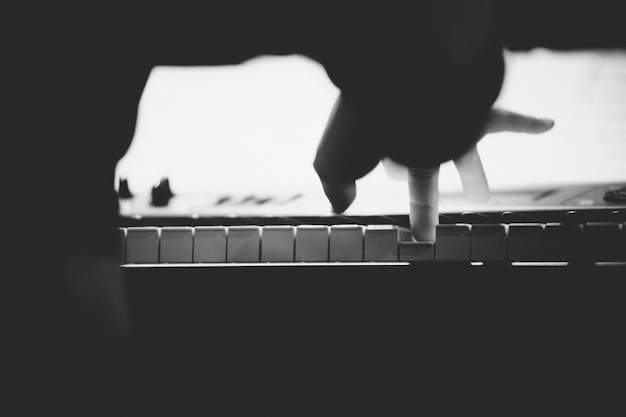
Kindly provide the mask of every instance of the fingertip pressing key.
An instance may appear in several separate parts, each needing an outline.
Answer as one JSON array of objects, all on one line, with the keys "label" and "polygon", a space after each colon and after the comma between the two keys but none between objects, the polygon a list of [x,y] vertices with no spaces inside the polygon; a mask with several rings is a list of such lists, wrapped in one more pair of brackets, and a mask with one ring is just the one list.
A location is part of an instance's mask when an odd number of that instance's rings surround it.
[{"label": "fingertip pressing key", "polygon": [[409,168],[409,181],[410,207],[409,218],[412,232],[415,239],[419,241],[425,241],[434,242],[439,214],[438,208],[439,202],[439,191],[438,187],[439,167],[427,169],[415,168]]}]

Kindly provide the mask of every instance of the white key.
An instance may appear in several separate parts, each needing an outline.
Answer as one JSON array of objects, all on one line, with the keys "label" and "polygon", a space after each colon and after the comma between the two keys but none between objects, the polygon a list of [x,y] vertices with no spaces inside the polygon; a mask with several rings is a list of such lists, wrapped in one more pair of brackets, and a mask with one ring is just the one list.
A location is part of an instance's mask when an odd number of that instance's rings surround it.
[{"label": "white key", "polygon": [[181,226],[181,227],[161,227],[160,246],[160,263],[188,263],[192,262],[193,250],[193,229],[190,227]]},{"label": "white key", "polygon": [[470,261],[470,226],[466,224],[444,224],[436,226],[435,260],[440,261]]},{"label": "white key", "polygon": [[196,226],[194,232],[193,258],[193,262],[202,263],[215,263],[226,262],[227,235],[227,231],[226,227],[220,226]]},{"label": "white key", "polygon": [[259,226],[229,226],[227,233],[227,262],[260,262],[260,232],[261,230]]},{"label": "white key", "polygon": [[545,261],[571,261],[580,260],[582,255],[583,241],[583,228],[581,224],[555,223],[549,223],[545,225],[544,234],[545,243],[544,254]]},{"label": "white key", "polygon": [[620,224],[609,222],[588,222],[583,229],[583,236],[584,240],[583,244],[584,254],[585,258],[590,261],[617,261],[621,258],[619,251],[620,229]]},{"label": "white key", "polygon": [[405,262],[409,262],[434,261],[434,242],[430,242],[422,241],[424,242],[412,241],[401,241],[398,245],[398,256],[400,261]]},{"label": "white key", "polygon": [[296,228],[295,247],[295,262],[326,262],[329,258],[329,227],[324,225],[301,225]]},{"label": "white key", "polygon": [[364,230],[364,261],[372,261],[391,262],[398,261],[398,248],[399,234],[398,227],[393,225],[367,225]]},{"label": "white key", "polygon": [[471,226],[470,239],[470,253],[472,261],[488,262],[489,261],[506,261],[506,226],[503,224],[476,224]]},{"label": "white key", "polygon": [[509,261],[542,261],[544,258],[544,228],[543,224],[535,223],[514,223],[508,225],[507,252],[507,257]]},{"label": "white key", "polygon": [[159,263],[159,229],[156,227],[131,227],[127,228],[126,245],[126,263]]},{"label": "white key", "polygon": [[261,262],[294,262],[295,233],[295,227],[287,225],[283,226],[279,225],[277,226],[265,226],[262,228],[261,241]]},{"label": "white key", "polygon": [[329,257],[329,261],[359,262],[363,261],[363,227],[360,225],[353,225],[348,224],[344,225],[332,225],[330,228]]}]

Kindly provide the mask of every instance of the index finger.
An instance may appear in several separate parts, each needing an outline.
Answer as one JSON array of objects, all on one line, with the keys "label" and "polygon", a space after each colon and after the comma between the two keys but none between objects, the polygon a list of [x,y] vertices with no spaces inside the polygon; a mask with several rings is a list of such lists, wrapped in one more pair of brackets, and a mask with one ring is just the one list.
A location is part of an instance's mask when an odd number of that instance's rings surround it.
[{"label": "index finger", "polygon": [[340,213],[346,210],[356,197],[356,186],[355,181],[370,172],[378,163],[383,156],[380,137],[385,137],[376,127],[371,114],[360,101],[348,98],[342,93],[337,99],[318,147],[314,162],[314,168],[322,184],[324,191],[332,206],[333,212]]},{"label": "index finger", "polygon": [[409,176],[408,181],[410,200],[410,208],[409,217],[412,234],[416,240],[434,242],[436,233],[436,226],[438,222],[439,213],[438,209],[439,203],[439,191],[438,187],[439,167],[423,169],[419,168],[408,168]]}]

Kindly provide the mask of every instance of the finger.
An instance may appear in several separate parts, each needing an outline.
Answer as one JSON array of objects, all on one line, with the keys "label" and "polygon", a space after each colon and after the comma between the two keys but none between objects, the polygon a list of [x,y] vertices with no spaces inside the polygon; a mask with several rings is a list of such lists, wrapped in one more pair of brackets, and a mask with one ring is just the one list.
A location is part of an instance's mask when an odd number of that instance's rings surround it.
[{"label": "finger", "polygon": [[419,241],[425,241],[434,242],[439,214],[438,210],[439,200],[438,180],[439,174],[439,168],[426,169],[409,168],[409,181],[410,209],[409,218],[412,232],[415,239]]},{"label": "finger", "polygon": [[325,194],[331,204],[332,212],[336,214],[340,214],[347,210],[356,197],[356,186],[355,182],[347,183],[341,183],[334,181],[326,181],[320,177],[321,183]]},{"label": "finger", "polygon": [[355,181],[368,173],[376,166],[382,157],[380,138],[385,136],[379,133],[371,113],[358,103],[340,95],[336,102],[317,150],[314,162],[314,168],[320,179],[325,193],[331,204],[333,212],[342,213],[349,207],[356,197],[356,185]]},{"label": "finger", "polygon": [[466,153],[454,160],[455,165],[460,177],[465,195],[470,202],[477,203],[485,202],[489,199],[490,193],[488,182],[480,157],[477,150],[476,145],[473,145]]},{"label": "finger", "polygon": [[501,109],[492,109],[489,114],[484,134],[503,132],[512,132],[536,134],[545,132],[553,128],[555,124],[554,120],[545,118],[537,118]]}]

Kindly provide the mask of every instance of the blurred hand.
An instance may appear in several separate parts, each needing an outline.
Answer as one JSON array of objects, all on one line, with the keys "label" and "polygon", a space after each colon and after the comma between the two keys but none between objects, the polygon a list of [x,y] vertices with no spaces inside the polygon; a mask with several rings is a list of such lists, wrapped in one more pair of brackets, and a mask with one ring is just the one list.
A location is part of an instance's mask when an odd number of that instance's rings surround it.
[{"label": "blurred hand", "polygon": [[[320,178],[324,191],[332,206],[333,212],[341,213],[349,207],[356,197],[356,182],[349,179],[361,177],[354,172],[365,174],[380,160],[381,149],[368,149],[358,141],[372,135],[367,129],[367,123],[360,122],[359,113],[344,107],[340,117],[334,117],[324,136],[317,153],[314,166]],[[438,182],[439,167],[432,168],[406,167],[396,163],[388,158],[382,158],[383,165],[391,177],[408,180],[410,199],[410,220],[412,233],[418,241],[435,241],[435,227],[438,222],[439,213],[438,208],[439,197]],[[505,132],[515,132],[537,134],[550,130],[554,125],[554,120],[537,118],[499,109],[491,109],[482,132],[478,140],[490,133]],[[465,195],[472,202],[486,202],[490,195],[488,182],[475,144],[462,155],[453,160],[460,176]],[[338,103],[335,113],[342,104]]]}]

